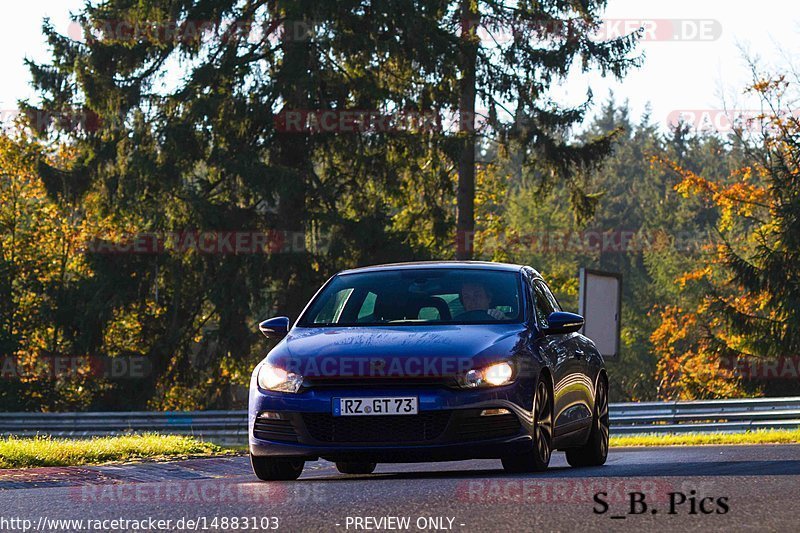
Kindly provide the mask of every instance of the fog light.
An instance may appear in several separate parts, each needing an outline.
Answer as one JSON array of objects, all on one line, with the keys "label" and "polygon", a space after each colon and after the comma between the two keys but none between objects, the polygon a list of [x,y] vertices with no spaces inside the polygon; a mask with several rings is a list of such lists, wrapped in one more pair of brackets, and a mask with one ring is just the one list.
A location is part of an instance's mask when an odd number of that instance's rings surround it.
[{"label": "fog light", "polygon": [[480,416],[494,416],[510,414],[510,410],[503,408],[499,408],[495,409],[486,409],[480,412]]},{"label": "fog light", "polygon": [[282,419],[282,415],[280,413],[274,412],[262,412],[258,414],[257,418],[259,419],[263,419],[278,420]]}]

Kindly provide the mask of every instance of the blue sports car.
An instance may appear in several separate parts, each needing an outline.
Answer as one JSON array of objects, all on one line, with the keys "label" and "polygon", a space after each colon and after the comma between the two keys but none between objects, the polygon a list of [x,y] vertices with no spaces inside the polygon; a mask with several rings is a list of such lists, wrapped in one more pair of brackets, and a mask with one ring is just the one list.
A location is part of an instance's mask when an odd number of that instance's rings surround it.
[{"label": "blue sports car", "polygon": [[508,472],[528,472],[546,470],[553,450],[564,450],[571,466],[601,465],[606,461],[609,434],[608,381],[603,359],[591,340],[578,333],[584,322],[581,316],[563,311],[542,277],[531,267],[483,262],[419,262],[368,267],[344,271],[331,278],[314,296],[292,328],[287,317],[277,317],[259,324],[265,336],[279,341],[252,374],[249,401],[249,446],[253,472],[262,480],[298,479],[306,461],[322,458],[335,462],[340,473],[370,474],[378,462],[416,462],[498,457]]}]

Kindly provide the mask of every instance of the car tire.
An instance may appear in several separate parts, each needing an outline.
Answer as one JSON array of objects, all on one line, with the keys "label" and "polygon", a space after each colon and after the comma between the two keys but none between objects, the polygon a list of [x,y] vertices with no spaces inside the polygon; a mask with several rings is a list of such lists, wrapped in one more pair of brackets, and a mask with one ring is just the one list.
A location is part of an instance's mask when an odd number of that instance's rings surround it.
[{"label": "car tire", "polygon": [[362,462],[335,462],[338,471],[343,474],[369,474],[373,473],[376,467],[376,463]]},{"label": "car tire", "polygon": [[250,454],[251,465],[254,473],[261,481],[278,481],[297,480],[302,473],[305,461],[301,459],[280,458],[255,456]]},{"label": "car tire", "polygon": [[574,467],[595,466],[603,465],[607,460],[609,437],[609,419],[608,386],[602,376],[598,381],[595,396],[595,403],[591,431],[587,442],[583,447],[566,449],[566,457],[568,464]]},{"label": "car tire", "polygon": [[550,388],[545,380],[539,380],[534,399],[534,425],[533,448],[524,454],[502,457],[502,463],[505,470],[512,473],[527,473],[547,470],[552,453],[553,419],[553,403]]}]

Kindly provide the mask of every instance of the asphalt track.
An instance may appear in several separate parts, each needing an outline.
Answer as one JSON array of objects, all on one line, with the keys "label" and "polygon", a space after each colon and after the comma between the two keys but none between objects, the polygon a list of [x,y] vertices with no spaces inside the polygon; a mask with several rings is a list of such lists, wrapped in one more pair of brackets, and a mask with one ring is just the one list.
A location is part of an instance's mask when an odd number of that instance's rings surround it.
[{"label": "asphalt track", "polygon": [[[9,522],[11,518],[30,520],[30,530],[62,531],[127,529],[149,524],[130,522],[86,522],[90,520],[172,520],[161,524],[163,530],[197,529],[201,531],[264,530],[277,524],[279,531],[611,531],[800,531],[800,445],[774,445],[766,446],[722,446],[613,449],[605,467],[574,469],[567,466],[562,453],[555,454],[548,473],[513,476],[503,473],[499,461],[483,460],[445,463],[382,465],[370,476],[344,476],[328,462],[308,463],[303,476],[296,482],[262,483],[253,478],[246,457],[87,467],[0,471],[0,531],[21,531],[22,522]],[[53,519],[84,519],[84,524],[56,524]],[[642,493],[648,508],[630,502],[641,498]],[[607,503],[607,509],[594,498],[596,494]]]}]

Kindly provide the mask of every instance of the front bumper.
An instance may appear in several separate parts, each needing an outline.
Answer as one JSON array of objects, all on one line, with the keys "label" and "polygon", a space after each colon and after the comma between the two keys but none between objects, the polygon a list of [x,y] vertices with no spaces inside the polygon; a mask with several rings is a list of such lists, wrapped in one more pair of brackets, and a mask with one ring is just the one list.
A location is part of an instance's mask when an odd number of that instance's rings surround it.
[{"label": "front bumper", "polygon": [[[532,406],[528,404],[533,395],[533,385],[526,381],[518,381],[510,385],[493,389],[458,390],[445,387],[387,388],[370,387],[313,389],[297,394],[276,393],[251,387],[248,431],[250,452],[257,456],[299,457],[311,460],[321,457],[330,460],[355,460],[381,462],[408,462],[500,457],[529,450],[531,446]],[[332,412],[333,398],[373,396],[416,396],[419,400],[419,415],[333,417]],[[482,410],[506,408],[509,414],[481,416]],[[269,418],[259,417],[264,412],[272,413]]]}]

